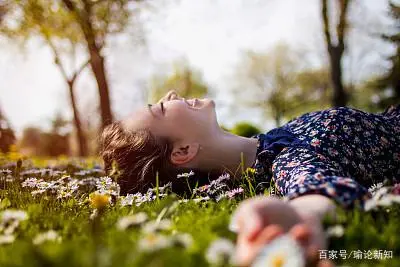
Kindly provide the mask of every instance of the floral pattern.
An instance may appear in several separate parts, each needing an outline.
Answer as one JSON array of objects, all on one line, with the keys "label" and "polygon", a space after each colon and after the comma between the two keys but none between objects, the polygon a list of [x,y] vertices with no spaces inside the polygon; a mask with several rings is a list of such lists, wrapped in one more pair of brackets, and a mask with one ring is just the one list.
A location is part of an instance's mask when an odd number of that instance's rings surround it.
[{"label": "floral pattern", "polygon": [[371,194],[367,188],[374,184],[385,181],[395,184],[400,181],[400,106],[391,106],[382,113],[373,114],[347,107],[341,107],[307,113],[290,121],[280,128],[293,134],[298,140],[280,148],[279,152],[267,150],[271,146],[265,139],[266,134],[259,134],[252,137],[258,138],[257,156],[253,166],[256,171],[256,182],[264,188],[273,180],[278,193],[287,201],[306,194],[322,194],[332,199],[338,204],[345,208],[359,207],[363,209],[366,200],[371,198]]}]

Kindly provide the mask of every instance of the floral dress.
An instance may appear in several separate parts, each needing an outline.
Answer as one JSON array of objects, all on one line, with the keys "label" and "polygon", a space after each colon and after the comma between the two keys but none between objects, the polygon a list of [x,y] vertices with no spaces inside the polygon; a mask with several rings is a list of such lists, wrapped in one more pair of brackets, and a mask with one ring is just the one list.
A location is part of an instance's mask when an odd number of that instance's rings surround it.
[{"label": "floral dress", "polygon": [[281,127],[273,129],[265,134],[259,134],[252,137],[258,138],[257,155],[253,167],[258,188],[264,188],[269,185],[272,180],[278,193],[287,201],[306,194],[320,194],[329,197],[344,208],[351,208],[355,207],[364,208],[364,201],[371,197],[368,187],[384,180],[395,183],[400,181],[400,106],[392,106],[382,113],[374,114],[346,107],[332,108],[325,110],[307,113],[290,121]]}]

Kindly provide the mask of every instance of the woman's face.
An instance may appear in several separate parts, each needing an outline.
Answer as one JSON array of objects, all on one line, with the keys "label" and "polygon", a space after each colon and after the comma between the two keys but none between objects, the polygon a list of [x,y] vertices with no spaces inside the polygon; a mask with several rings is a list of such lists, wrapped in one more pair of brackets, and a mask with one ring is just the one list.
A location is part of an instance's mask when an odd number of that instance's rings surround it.
[{"label": "woman's face", "polygon": [[185,140],[192,141],[201,138],[210,137],[216,129],[219,129],[215,109],[215,102],[210,99],[185,99],[181,97],[174,91],[170,91],[155,104],[141,108],[124,121],[129,130],[135,130],[145,128],[149,129],[154,135],[168,137],[173,140]]}]

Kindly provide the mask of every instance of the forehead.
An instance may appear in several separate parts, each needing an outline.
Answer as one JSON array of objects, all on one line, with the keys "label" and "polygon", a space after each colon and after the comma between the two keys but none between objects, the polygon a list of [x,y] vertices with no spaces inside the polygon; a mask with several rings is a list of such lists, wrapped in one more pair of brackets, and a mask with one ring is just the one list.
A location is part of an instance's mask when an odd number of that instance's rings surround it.
[{"label": "forehead", "polygon": [[123,124],[125,129],[127,130],[134,131],[139,129],[150,128],[151,124],[154,119],[154,117],[149,110],[150,109],[146,106],[147,107],[141,107],[137,109],[122,120],[122,124]]}]

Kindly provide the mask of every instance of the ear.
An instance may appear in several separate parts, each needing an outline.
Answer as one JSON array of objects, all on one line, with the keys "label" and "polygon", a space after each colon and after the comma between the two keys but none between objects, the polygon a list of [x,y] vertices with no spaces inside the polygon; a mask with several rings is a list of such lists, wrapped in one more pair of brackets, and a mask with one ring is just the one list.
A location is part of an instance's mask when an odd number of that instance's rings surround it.
[{"label": "ear", "polygon": [[171,162],[176,165],[182,165],[191,161],[197,154],[199,150],[200,146],[198,143],[186,143],[184,144],[178,144],[174,145],[174,147],[171,153]]}]

